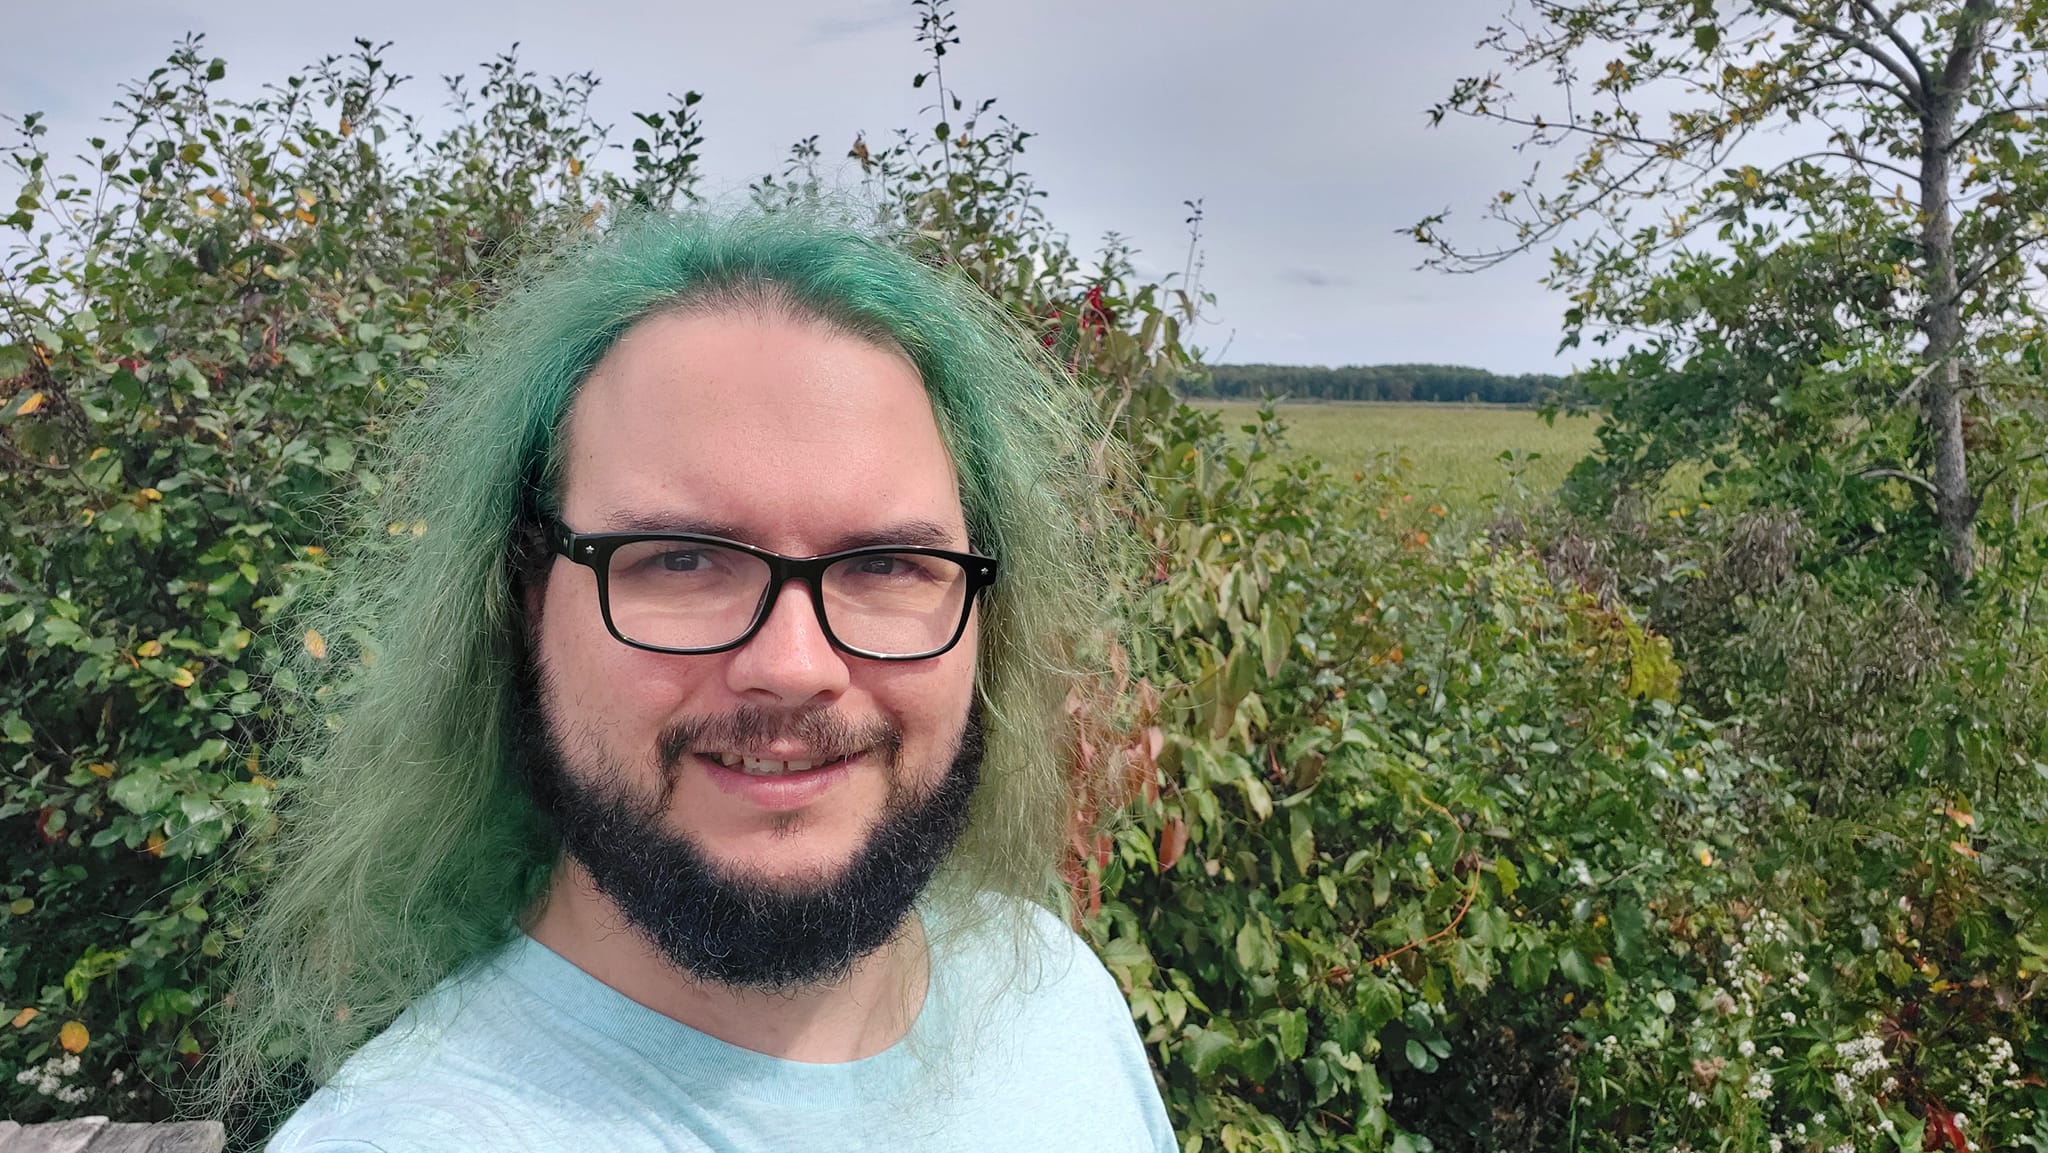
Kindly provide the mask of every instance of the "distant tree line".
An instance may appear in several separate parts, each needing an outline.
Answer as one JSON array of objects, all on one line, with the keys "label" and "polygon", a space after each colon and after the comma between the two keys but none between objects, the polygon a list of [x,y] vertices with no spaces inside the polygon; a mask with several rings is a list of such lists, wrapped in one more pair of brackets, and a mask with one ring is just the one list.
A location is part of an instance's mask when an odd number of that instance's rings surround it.
[{"label": "distant tree line", "polygon": [[1237,398],[1287,397],[1301,399],[1359,401],[1470,402],[1511,405],[1537,405],[1563,385],[1563,377],[1535,374],[1503,376],[1472,367],[1416,364],[1333,367],[1247,364],[1207,366],[1205,377],[1182,381],[1182,394],[1191,397]]}]

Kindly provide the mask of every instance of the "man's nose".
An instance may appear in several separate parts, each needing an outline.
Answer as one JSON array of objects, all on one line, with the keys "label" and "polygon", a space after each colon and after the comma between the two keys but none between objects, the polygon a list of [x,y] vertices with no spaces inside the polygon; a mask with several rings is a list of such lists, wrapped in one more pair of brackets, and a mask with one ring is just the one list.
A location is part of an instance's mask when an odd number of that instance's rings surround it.
[{"label": "man's nose", "polygon": [[799,580],[789,580],[775,594],[767,616],[758,632],[734,652],[727,669],[731,689],[742,696],[769,696],[785,706],[800,706],[821,697],[830,698],[846,690],[849,679],[848,658],[833,646],[816,611],[810,588]]}]

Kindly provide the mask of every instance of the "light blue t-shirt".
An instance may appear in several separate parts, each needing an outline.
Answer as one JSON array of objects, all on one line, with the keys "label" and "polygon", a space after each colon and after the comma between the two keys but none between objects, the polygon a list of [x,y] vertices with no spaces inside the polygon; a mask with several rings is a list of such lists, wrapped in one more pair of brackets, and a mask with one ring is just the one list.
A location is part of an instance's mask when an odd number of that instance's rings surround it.
[{"label": "light blue t-shirt", "polygon": [[727,1044],[635,1003],[529,937],[424,997],[354,1057],[273,1136],[268,1153],[448,1153],[452,1151],[618,1153],[834,1153],[870,1149],[894,1153],[1088,1150],[1092,1153],[1170,1153],[1177,1148],[1127,1004],[1111,976],[1072,931],[1049,914],[1033,911],[1021,981],[1018,950],[1006,929],[963,941],[936,939],[929,993],[909,1034],[889,1050],[862,1060],[824,1065],[783,1060]]}]

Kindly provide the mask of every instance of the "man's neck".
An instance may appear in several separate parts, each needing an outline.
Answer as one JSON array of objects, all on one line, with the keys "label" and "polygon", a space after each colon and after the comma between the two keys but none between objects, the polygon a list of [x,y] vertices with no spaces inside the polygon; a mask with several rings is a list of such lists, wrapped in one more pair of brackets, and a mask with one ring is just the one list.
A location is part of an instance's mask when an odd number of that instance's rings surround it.
[{"label": "man's neck", "polygon": [[857,962],[851,974],[840,982],[783,992],[745,990],[688,977],[671,965],[592,884],[586,872],[572,860],[559,866],[544,902],[527,930],[535,940],[635,1002],[729,1044],[783,1059],[813,1063],[837,1063],[873,1056],[892,1046],[910,1030],[924,1001],[929,978],[928,949],[919,919],[912,915],[889,942]]}]

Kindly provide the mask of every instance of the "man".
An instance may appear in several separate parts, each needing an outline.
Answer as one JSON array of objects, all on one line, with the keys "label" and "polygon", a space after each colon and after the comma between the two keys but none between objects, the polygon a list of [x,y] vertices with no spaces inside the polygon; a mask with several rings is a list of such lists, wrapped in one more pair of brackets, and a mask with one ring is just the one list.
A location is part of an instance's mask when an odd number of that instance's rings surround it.
[{"label": "man", "polygon": [[271,1150],[1170,1150],[1174,1145],[1145,1056],[1116,984],[1047,904],[1076,786],[1060,734],[1076,654],[1099,632],[1108,513],[1086,468],[1090,409],[970,287],[857,234],[780,216],[634,221],[559,255],[498,309],[395,447],[372,528],[310,612],[327,641],[305,663],[311,716],[277,867],[250,930],[220,1067],[245,1101],[298,1074],[321,1086],[271,1140]]}]

